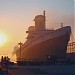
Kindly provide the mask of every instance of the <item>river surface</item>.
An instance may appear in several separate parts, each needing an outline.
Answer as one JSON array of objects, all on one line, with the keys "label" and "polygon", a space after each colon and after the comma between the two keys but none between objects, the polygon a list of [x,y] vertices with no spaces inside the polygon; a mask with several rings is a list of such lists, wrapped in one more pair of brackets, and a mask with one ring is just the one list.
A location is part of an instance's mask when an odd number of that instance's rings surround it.
[{"label": "river surface", "polygon": [[8,72],[12,75],[75,75],[75,65],[51,65],[49,66],[10,66],[8,70]]}]

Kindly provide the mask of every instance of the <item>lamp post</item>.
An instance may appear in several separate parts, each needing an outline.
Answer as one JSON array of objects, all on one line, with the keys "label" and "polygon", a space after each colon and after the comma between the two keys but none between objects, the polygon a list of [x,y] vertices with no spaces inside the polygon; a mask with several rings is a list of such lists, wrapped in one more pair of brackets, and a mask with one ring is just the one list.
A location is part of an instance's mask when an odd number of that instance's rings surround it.
[{"label": "lamp post", "polygon": [[18,43],[20,47],[20,56],[19,57],[21,62],[21,49],[22,43],[20,43],[22,42]]}]

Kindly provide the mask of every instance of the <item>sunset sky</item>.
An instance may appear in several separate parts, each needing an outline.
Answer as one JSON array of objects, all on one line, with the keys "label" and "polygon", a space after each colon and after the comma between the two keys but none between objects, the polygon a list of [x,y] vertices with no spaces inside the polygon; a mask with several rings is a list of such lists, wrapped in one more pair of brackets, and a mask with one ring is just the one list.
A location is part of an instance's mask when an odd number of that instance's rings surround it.
[{"label": "sunset sky", "polygon": [[[60,23],[62,23],[63,21],[64,25],[64,26],[69,25],[72,27],[72,32],[74,29],[74,0],[0,0],[0,34],[3,34],[5,37],[5,43],[1,45],[0,46],[0,54],[3,55],[7,55],[11,56],[13,49],[14,51],[14,46],[16,46],[20,41],[24,43],[26,39],[25,39],[27,35],[26,34],[25,32],[27,31],[28,27],[32,25],[33,27],[34,25],[34,21],[33,21],[36,15],[43,14],[44,9],[46,12],[46,28],[48,29],[53,28],[57,29],[55,28],[60,28]],[[74,31],[73,34],[74,35],[75,35]]]}]

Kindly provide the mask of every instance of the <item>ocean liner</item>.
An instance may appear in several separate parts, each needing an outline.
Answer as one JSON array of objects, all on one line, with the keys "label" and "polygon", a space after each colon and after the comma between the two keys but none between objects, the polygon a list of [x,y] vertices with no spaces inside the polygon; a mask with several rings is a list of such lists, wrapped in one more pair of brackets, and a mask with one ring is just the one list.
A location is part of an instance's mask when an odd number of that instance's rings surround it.
[{"label": "ocean liner", "polygon": [[71,29],[71,28],[72,27],[68,26],[63,27],[63,25],[61,25],[61,28],[54,30],[55,29],[48,30],[46,29],[45,24],[46,19],[45,12],[44,10],[43,15],[37,15],[34,20],[35,22],[35,26],[31,26],[27,29],[29,30],[25,32],[28,33],[27,39],[25,43],[23,44],[20,43],[20,47],[21,48],[17,49],[16,53],[17,61],[46,61],[51,58],[54,57],[56,57],[58,59],[62,59],[66,58],[67,45],[70,39]]}]

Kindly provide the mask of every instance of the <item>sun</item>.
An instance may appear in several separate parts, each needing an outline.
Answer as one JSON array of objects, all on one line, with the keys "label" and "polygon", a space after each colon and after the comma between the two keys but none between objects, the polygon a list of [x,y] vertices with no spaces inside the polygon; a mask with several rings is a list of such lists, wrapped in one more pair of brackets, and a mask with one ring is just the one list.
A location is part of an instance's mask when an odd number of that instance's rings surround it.
[{"label": "sun", "polygon": [[0,46],[4,45],[6,43],[7,39],[5,35],[6,34],[0,33]]}]

